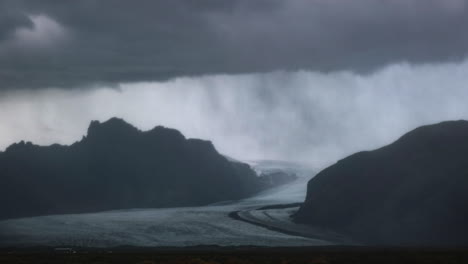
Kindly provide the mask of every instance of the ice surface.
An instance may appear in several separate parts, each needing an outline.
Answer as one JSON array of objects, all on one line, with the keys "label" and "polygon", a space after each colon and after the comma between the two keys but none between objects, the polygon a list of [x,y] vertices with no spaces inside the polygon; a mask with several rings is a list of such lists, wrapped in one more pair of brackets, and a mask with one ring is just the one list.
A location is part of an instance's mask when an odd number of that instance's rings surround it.
[{"label": "ice surface", "polygon": [[234,211],[246,211],[267,205],[300,202],[304,199],[307,181],[314,173],[303,167],[291,164],[277,163],[269,161],[253,163],[257,170],[285,169],[294,171],[300,177],[295,182],[266,191],[254,197],[238,201],[230,201],[202,207],[155,209],[139,209],[112,211],[96,213],[44,216],[0,221],[0,247],[13,246],[72,246],[95,247],[109,247],[129,245],[134,246],[184,246],[207,245],[233,246],[242,245],[273,246],[297,246],[326,245],[331,243],[324,240],[288,235],[244,222],[230,218],[228,214]]}]

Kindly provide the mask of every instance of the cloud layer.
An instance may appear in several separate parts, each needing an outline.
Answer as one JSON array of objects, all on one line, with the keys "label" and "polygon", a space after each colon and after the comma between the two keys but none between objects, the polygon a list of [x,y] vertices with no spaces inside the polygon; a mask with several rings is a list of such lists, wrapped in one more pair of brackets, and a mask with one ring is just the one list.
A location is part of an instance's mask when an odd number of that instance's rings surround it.
[{"label": "cloud layer", "polygon": [[61,143],[68,144],[80,139],[92,119],[105,120],[114,116],[121,117],[143,130],[151,129],[155,124],[177,128],[187,136],[212,140],[221,152],[240,159],[276,159],[306,162],[316,167],[322,167],[356,151],[376,148],[392,142],[404,133],[418,126],[453,119],[468,119],[468,74],[468,60],[457,63],[427,64],[415,66],[406,63],[390,65],[373,73],[364,75],[348,71],[325,73],[308,71],[288,72],[280,71],[266,74],[222,75],[179,78],[165,82],[147,82],[122,85],[120,90],[107,88],[80,90],[49,89],[32,92],[10,92],[0,97],[0,147],[4,148],[13,142],[24,139],[42,144]]},{"label": "cloud layer", "polygon": [[265,72],[277,70],[308,70],[328,72],[340,70],[350,70],[354,72],[371,72],[388,64],[404,61],[418,63],[463,60],[468,50],[468,0],[355,0],[196,0],[145,0],[137,1],[111,0],[50,1],[46,0],[0,0],[0,89],[64,88],[109,85],[140,81],[164,80],[174,77],[219,74]]}]

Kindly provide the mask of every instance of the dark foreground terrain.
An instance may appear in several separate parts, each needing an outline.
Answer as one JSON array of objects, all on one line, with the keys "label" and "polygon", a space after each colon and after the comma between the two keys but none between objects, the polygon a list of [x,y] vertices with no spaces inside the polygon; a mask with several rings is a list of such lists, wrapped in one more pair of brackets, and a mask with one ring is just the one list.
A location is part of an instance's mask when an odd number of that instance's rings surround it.
[{"label": "dark foreground terrain", "polygon": [[20,251],[12,251],[4,250],[0,252],[0,263],[97,263],[143,263],[147,264],[154,263],[233,263],[305,263],[311,264],[340,263],[352,264],[357,263],[363,264],[368,263],[468,263],[468,249],[421,249],[387,248],[345,247],[328,247],[270,248],[235,247],[224,248],[216,247],[195,247],[191,248],[136,249],[134,248],[106,250],[99,250],[81,249],[74,253],[65,251],[61,252],[54,249],[31,249]]}]

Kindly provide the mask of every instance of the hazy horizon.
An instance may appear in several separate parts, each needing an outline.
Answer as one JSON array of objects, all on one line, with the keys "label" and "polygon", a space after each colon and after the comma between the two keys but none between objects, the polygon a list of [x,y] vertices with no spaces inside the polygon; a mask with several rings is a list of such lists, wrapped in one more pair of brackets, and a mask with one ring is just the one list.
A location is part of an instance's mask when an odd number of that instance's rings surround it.
[{"label": "hazy horizon", "polygon": [[[468,106],[463,102],[468,95],[465,85],[468,81],[468,59],[460,62],[450,63],[416,64],[402,63],[386,66],[371,73],[361,74],[345,71],[326,73],[307,71],[279,72],[233,75],[211,75],[196,77],[183,77],[161,82],[122,83],[117,86],[97,86],[91,89],[44,89],[33,91],[4,91],[0,101],[1,135],[0,148],[4,149],[10,144],[23,140],[42,145],[57,143],[69,144],[82,139],[91,120],[104,121],[112,117],[120,117],[143,131],[158,125],[179,129],[186,137],[199,138],[212,141],[220,152],[240,160],[272,159],[301,162],[316,168],[324,167],[354,152],[372,149],[391,143],[403,134],[419,126],[447,120],[468,119]],[[450,83],[451,93],[446,93],[446,84]]]}]

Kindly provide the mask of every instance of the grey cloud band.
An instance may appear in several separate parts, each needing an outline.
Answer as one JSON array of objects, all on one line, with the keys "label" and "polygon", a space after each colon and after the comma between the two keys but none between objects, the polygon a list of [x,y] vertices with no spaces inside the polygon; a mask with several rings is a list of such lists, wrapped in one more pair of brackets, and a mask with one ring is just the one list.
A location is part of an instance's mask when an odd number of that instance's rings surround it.
[{"label": "grey cloud band", "polygon": [[304,69],[319,71],[351,70],[357,72],[368,72],[392,62],[406,61],[411,63],[453,61],[464,58],[468,50],[468,0],[396,0],[392,1],[366,0],[347,1],[343,0],[170,0],[152,0],[128,1],[118,0],[42,1],[0,0],[0,89],[70,88],[94,86],[101,84],[111,85],[125,82],[165,80],[175,77],[225,73],[246,73]]}]

